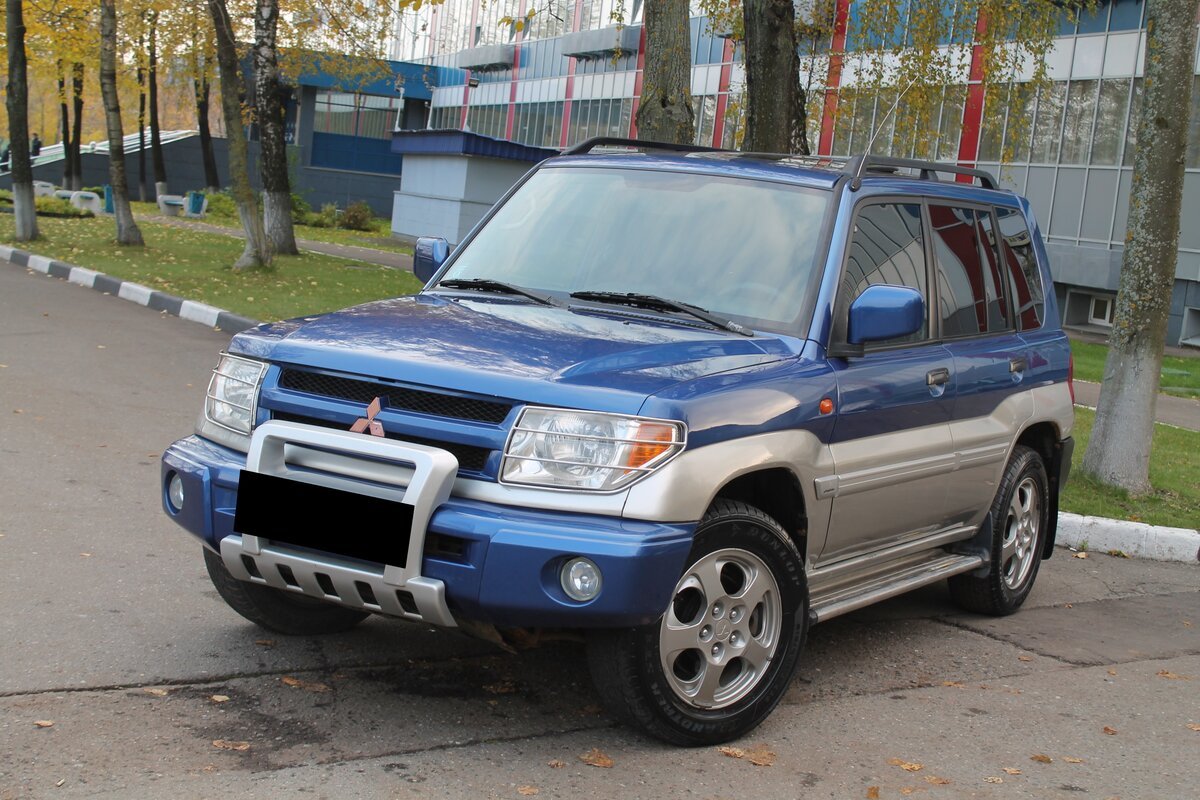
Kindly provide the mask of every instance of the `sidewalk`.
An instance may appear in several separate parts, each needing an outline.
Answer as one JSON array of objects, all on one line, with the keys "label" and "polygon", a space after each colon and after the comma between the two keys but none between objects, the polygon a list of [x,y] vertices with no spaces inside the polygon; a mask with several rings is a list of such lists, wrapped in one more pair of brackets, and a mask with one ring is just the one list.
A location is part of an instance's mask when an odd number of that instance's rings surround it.
[{"label": "sidewalk", "polygon": [[[412,257],[409,255],[359,246],[329,243],[297,238],[297,245],[303,250],[409,271],[412,269]],[[240,228],[229,228],[200,221],[155,215],[138,215],[140,218],[157,223],[191,228],[207,232],[221,234],[241,239],[244,235]]]},{"label": "sidewalk", "polygon": [[[1200,400],[1180,397],[1159,393],[1156,405],[1156,418],[1158,422],[1192,430],[1200,431]],[[1077,380],[1074,382],[1076,403],[1094,409],[1098,402],[1101,388],[1100,384]]]}]

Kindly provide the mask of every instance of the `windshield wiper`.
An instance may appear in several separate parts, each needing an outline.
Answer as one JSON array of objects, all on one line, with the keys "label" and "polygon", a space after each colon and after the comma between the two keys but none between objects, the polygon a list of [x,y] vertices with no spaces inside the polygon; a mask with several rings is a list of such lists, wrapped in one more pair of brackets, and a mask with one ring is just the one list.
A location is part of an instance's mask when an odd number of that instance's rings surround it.
[{"label": "windshield wiper", "polygon": [[517,295],[524,297],[543,305],[558,307],[565,307],[564,302],[552,296],[535,293],[518,286],[504,282],[486,278],[460,278],[440,281],[435,288],[440,287]]},{"label": "windshield wiper", "polygon": [[747,336],[755,336],[753,331],[733,321],[711,313],[700,307],[684,302],[646,294],[597,291],[580,291],[572,293],[570,297],[581,300],[662,311],[684,313],[725,330]]}]

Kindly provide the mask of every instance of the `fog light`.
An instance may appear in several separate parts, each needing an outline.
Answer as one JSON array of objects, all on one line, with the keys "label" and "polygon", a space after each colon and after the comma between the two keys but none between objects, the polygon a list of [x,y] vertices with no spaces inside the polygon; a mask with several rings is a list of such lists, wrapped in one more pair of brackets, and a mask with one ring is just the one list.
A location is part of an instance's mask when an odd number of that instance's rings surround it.
[{"label": "fog light", "polygon": [[184,487],[179,473],[172,473],[168,485],[168,501],[173,511],[178,512],[182,510],[184,502]]},{"label": "fog light", "polygon": [[582,602],[591,600],[599,594],[602,584],[602,578],[599,568],[591,560],[584,558],[574,558],[567,561],[564,565],[561,572],[561,585],[564,591],[571,599]]}]

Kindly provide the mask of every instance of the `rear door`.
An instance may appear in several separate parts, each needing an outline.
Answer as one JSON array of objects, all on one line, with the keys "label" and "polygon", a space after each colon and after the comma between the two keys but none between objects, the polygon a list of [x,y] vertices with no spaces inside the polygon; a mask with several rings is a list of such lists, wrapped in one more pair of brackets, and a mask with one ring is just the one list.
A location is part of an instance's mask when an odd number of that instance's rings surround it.
[{"label": "rear door", "polygon": [[928,204],[931,243],[936,268],[937,320],[944,345],[953,357],[958,383],[950,429],[958,465],[948,484],[948,508],[951,523],[976,524],[991,504],[1012,444],[1033,413],[1033,400],[1025,380],[1030,368],[1030,349],[1019,334],[1011,297],[1013,290],[1000,250],[997,222],[992,208],[931,199]]},{"label": "rear door", "polygon": [[946,525],[946,479],[955,462],[949,424],[955,393],[954,364],[949,351],[931,338],[930,278],[920,202],[868,200],[856,209],[849,249],[835,306],[831,345],[844,344],[848,305],[869,286],[879,284],[906,286],[921,291],[926,300],[927,319],[922,331],[904,339],[869,344],[861,356],[831,359],[838,382],[837,418],[830,443],[836,474],[823,480],[817,491],[834,498],[828,536],[820,563],[837,561],[934,532]]}]

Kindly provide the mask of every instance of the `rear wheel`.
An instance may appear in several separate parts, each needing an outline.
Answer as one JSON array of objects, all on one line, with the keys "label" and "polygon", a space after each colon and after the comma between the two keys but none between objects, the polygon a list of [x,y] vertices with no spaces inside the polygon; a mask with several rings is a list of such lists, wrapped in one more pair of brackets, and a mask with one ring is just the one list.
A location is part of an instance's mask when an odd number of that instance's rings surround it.
[{"label": "rear wheel", "polygon": [[755,727],[775,708],[791,680],[807,631],[807,594],[802,560],[795,546],[775,520],[748,504],[718,500],[698,527],[688,566],[676,584],[669,608],[657,622],[635,629],[599,632],[590,637],[588,652],[593,679],[605,703],[618,715],[658,737],[678,745],[705,745],[734,739]]},{"label": "rear wheel", "polygon": [[1049,522],[1049,486],[1045,466],[1040,455],[1029,447],[1018,445],[1010,459],[991,510],[993,523],[991,557],[986,576],[969,573],[952,577],[948,581],[952,599],[964,609],[978,613],[1000,616],[1013,613],[1022,605],[1031,590],[1040,564]]},{"label": "rear wheel", "polygon": [[268,630],[287,635],[317,635],[341,632],[352,628],[370,614],[299,595],[295,595],[270,587],[238,580],[230,573],[219,555],[204,547],[205,564],[211,580],[218,593],[232,609],[250,621]]}]

